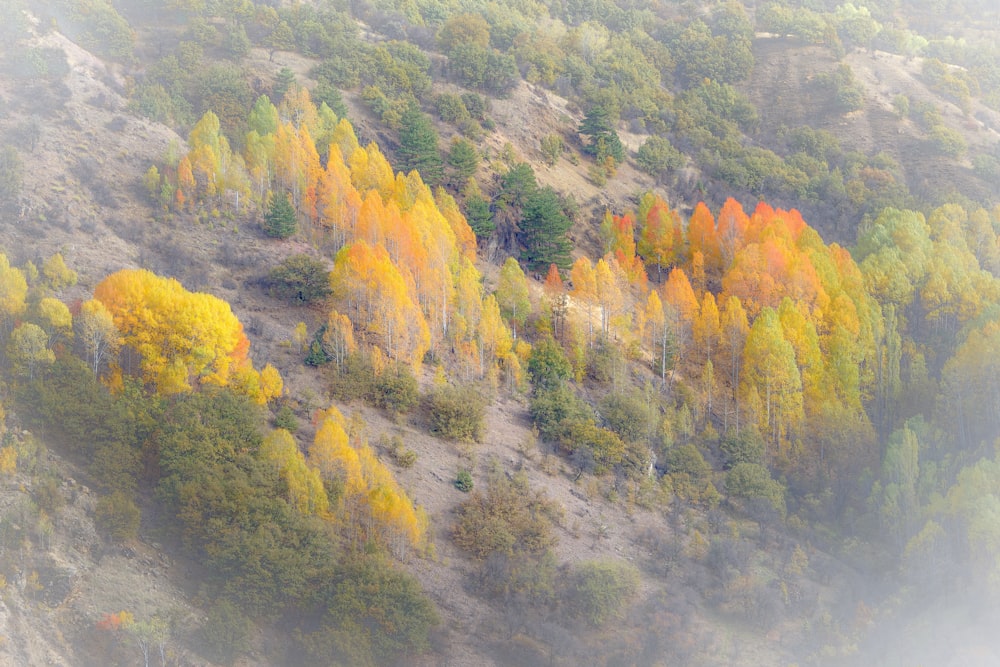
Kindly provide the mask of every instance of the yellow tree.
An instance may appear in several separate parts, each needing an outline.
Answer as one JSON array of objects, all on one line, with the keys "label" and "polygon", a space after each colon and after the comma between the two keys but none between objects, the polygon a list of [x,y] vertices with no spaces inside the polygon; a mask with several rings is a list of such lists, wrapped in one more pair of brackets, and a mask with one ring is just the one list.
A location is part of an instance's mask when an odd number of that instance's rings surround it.
[{"label": "yellow tree", "polygon": [[801,375],[797,366],[794,347],[784,337],[777,313],[772,308],[765,308],[754,322],[748,334],[743,354],[743,367],[740,379],[740,391],[747,401],[753,392],[761,401],[761,411],[757,418],[760,431],[776,450],[782,464],[789,463],[793,454],[791,448],[798,428],[804,419]]},{"label": "yellow tree", "polygon": [[303,514],[327,515],[329,508],[329,502],[319,469],[309,466],[291,434],[285,429],[277,429],[270,432],[264,439],[260,448],[260,456],[263,461],[270,463],[276,468],[285,489],[289,503]]},{"label": "yellow tree", "polygon": [[111,315],[125,345],[135,350],[139,357],[139,370],[143,380],[166,394],[191,389],[191,379],[205,384],[226,385],[235,371],[249,367],[248,351],[249,343],[238,320],[232,312],[228,303],[209,294],[188,292],[176,280],[158,277],[150,271],[125,269],[109,275],[95,287],[94,298],[100,301]]},{"label": "yellow tree", "polygon": [[430,333],[422,312],[413,298],[413,288],[393,263],[383,245],[371,246],[362,240],[341,248],[336,257],[331,277],[331,285],[334,296],[352,315],[352,322],[364,323],[363,330],[392,357],[418,365],[430,346]]},{"label": "yellow tree", "polygon": [[10,332],[15,321],[26,309],[27,282],[23,273],[18,269],[10,265],[6,256],[0,253],[0,314],[5,334]]}]

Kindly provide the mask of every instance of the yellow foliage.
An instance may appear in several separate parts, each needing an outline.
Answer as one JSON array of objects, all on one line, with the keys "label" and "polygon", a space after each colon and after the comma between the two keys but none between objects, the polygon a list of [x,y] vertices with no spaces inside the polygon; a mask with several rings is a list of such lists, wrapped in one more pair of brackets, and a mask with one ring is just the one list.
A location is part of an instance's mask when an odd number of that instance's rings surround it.
[{"label": "yellow foliage", "polygon": [[233,373],[249,366],[247,355],[249,343],[238,320],[227,302],[208,294],[189,292],[176,280],[158,277],[150,271],[126,269],[112,274],[96,286],[94,295],[107,309],[125,344],[135,349],[140,355],[140,369],[143,379],[165,393],[172,393],[190,388],[192,379],[202,384],[228,385]]},{"label": "yellow foliage", "polygon": [[42,268],[42,273],[45,277],[50,289],[57,290],[75,285],[77,281],[77,276],[76,272],[68,268],[61,254],[56,253],[44,261]]},{"label": "yellow foliage", "polygon": [[9,445],[0,448],[0,474],[12,475],[16,472],[17,466],[17,451],[14,446]]},{"label": "yellow foliage", "polygon": [[427,519],[412,503],[388,469],[378,459],[371,447],[365,441],[350,443],[344,417],[335,407],[319,414],[319,423],[313,445],[309,451],[309,463],[317,468],[325,479],[339,479],[343,486],[343,509],[349,521],[359,523],[364,529],[364,539],[380,539],[397,546],[400,540],[415,546],[421,543],[426,531]]},{"label": "yellow foliage", "polygon": [[267,402],[282,395],[283,389],[283,380],[278,370],[272,364],[266,364],[260,373],[260,388],[263,401]]},{"label": "yellow foliage", "polygon": [[285,483],[288,494],[287,500],[302,514],[326,515],[329,509],[328,500],[319,470],[308,465],[291,434],[283,429],[275,429],[265,438],[261,446],[261,456],[263,460],[272,462],[277,468],[281,478]]}]

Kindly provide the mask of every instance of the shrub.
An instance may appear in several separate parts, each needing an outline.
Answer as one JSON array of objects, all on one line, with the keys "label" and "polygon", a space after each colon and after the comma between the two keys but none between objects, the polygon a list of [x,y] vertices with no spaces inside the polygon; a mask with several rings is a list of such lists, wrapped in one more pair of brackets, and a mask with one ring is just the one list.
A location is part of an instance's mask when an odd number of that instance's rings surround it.
[{"label": "shrub", "polygon": [[533,491],[523,475],[516,475],[511,479],[499,473],[492,478],[485,493],[476,491],[457,508],[458,518],[452,530],[452,536],[457,546],[480,561],[494,554],[542,554],[555,544],[556,538],[553,531],[552,519],[558,515],[558,507],[541,492]]},{"label": "shrub", "polygon": [[412,409],[417,403],[419,399],[419,392],[417,382],[410,368],[404,364],[396,363],[385,370],[376,377],[372,389],[371,402],[377,407],[397,413],[405,413]]},{"label": "shrub", "polygon": [[309,255],[297,254],[284,259],[278,266],[271,270],[266,281],[272,295],[302,305],[312,303],[326,298],[331,292],[329,270],[323,262]]},{"label": "shrub", "polygon": [[427,415],[431,432],[442,437],[464,441],[479,441],[482,437],[485,418],[485,402],[478,392],[467,387],[444,386],[430,393],[426,400]]},{"label": "shrub", "polygon": [[219,600],[210,609],[205,623],[202,629],[203,636],[213,657],[226,664],[231,663],[237,655],[245,651],[252,628],[250,620],[242,613],[238,607],[228,600]]},{"label": "shrub", "polygon": [[624,440],[628,442],[640,442],[648,438],[650,432],[651,422],[649,406],[645,398],[638,391],[627,394],[617,393],[608,394],[599,404],[599,412],[608,428],[617,434]]},{"label": "shrub", "polygon": [[459,490],[466,493],[470,492],[473,489],[474,483],[470,472],[463,469],[458,472],[454,481],[454,486]]},{"label": "shrub", "polygon": [[140,521],[140,510],[128,495],[120,491],[116,491],[111,494],[98,499],[95,510],[95,522],[100,529],[106,532],[114,539],[118,541],[124,541],[137,537]]},{"label": "shrub", "polygon": [[294,434],[299,429],[299,422],[290,406],[286,405],[282,405],[276,413],[274,421],[275,428],[282,429]]},{"label": "shrub", "polygon": [[657,136],[651,136],[639,148],[636,157],[636,162],[642,170],[651,176],[658,177],[667,172],[679,169],[684,164],[684,156],[665,138]]},{"label": "shrub", "polygon": [[529,411],[540,436],[548,442],[560,442],[566,435],[568,425],[574,421],[592,419],[592,413],[589,407],[566,385],[562,385],[549,389],[537,391],[531,401]]},{"label": "shrub", "polygon": [[572,367],[561,347],[550,335],[535,344],[528,359],[527,370],[530,381],[535,391],[552,389],[560,385],[572,375]]},{"label": "shrub", "polygon": [[784,493],[785,489],[781,483],[772,479],[770,473],[764,466],[757,463],[739,463],[730,470],[726,477],[726,491],[731,497],[743,499],[749,501],[765,501],[776,512],[783,517],[786,512]]},{"label": "shrub", "polygon": [[594,626],[600,626],[619,614],[622,608],[638,591],[639,575],[635,567],[625,562],[614,560],[601,560],[581,564],[578,568],[572,584],[571,594],[574,612]]}]

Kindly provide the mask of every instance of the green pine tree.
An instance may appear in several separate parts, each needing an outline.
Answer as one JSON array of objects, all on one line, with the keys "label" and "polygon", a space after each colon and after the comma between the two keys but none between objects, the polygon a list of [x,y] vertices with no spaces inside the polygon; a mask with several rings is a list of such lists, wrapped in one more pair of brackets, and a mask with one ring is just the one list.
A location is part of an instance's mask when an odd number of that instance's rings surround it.
[{"label": "green pine tree", "polygon": [[438,148],[438,135],[428,116],[422,112],[416,104],[411,104],[402,115],[399,133],[400,145],[397,156],[400,169],[405,172],[416,170],[427,185],[434,186],[439,185],[443,177],[443,163]]},{"label": "green pine tree", "polygon": [[297,227],[296,214],[289,197],[287,193],[271,193],[268,210],[264,218],[264,229],[266,234],[273,238],[283,239],[292,236],[296,231]]},{"label": "green pine tree", "polygon": [[534,270],[541,270],[553,264],[562,269],[568,269],[572,262],[571,254],[572,244],[565,236],[573,222],[565,213],[563,205],[557,193],[550,186],[534,190],[529,194],[524,208],[520,231],[520,239],[523,249],[521,255],[523,261]]}]

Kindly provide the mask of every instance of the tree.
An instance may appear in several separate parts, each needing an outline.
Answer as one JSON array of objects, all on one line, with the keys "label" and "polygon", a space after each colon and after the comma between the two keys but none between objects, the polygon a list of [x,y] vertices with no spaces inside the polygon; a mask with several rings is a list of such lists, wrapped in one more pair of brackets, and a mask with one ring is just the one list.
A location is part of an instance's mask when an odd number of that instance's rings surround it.
[{"label": "tree", "polygon": [[296,254],[285,259],[268,274],[268,281],[272,294],[291,301],[296,304],[308,304],[325,299],[330,294],[329,271],[325,263],[307,254]]},{"label": "tree", "polygon": [[552,337],[547,337],[535,344],[528,359],[527,373],[532,384],[537,393],[552,390],[562,385],[572,375],[572,368],[561,347]]},{"label": "tree", "polygon": [[787,463],[789,439],[804,419],[803,411],[802,384],[793,346],[785,339],[777,313],[772,308],[764,308],[754,322],[747,336],[743,355],[744,359],[740,382],[740,392],[749,400],[752,393],[756,393],[762,403],[758,421],[761,432],[767,434],[766,439],[779,448],[779,452]]},{"label": "tree", "polygon": [[27,376],[30,381],[40,366],[50,364],[55,361],[55,355],[48,347],[48,336],[42,328],[32,323],[21,323],[12,333],[7,345],[6,353],[18,375]]},{"label": "tree", "polygon": [[531,309],[527,279],[518,262],[510,256],[502,267],[499,275],[496,292],[497,302],[503,315],[511,323],[515,341],[517,337],[517,325],[523,325]]},{"label": "tree", "polygon": [[447,159],[457,183],[465,183],[474,175],[478,167],[480,159],[474,145],[468,139],[457,137],[452,139]]},{"label": "tree", "polygon": [[443,178],[443,165],[438,146],[439,138],[436,130],[427,115],[422,112],[414,102],[408,106],[402,116],[399,134],[400,146],[397,153],[399,169],[405,172],[416,170],[424,182],[432,187],[440,184]]},{"label": "tree", "polygon": [[572,244],[566,237],[566,233],[572,225],[572,220],[565,214],[562,203],[557,193],[547,185],[530,193],[523,211],[519,237],[523,246],[522,259],[533,269],[541,269],[553,264],[560,268],[565,269],[570,268]]},{"label": "tree", "polygon": [[636,157],[636,162],[643,171],[657,179],[664,177],[667,172],[675,171],[684,165],[684,156],[672,145],[668,139],[654,135],[649,137],[639,148]]},{"label": "tree", "polygon": [[76,330],[76,340],[83,345],[88,360],[95,375],[99,374],[100,369],[105,362],[115,356],[122,343],[122,337],[116,326],[112,315],[105,305],[97,299],[92,299],[83,303],[74,323]]},{"label": "tree", "polygon": [[159,277],[149,271],[125,269],[108,276],[95,287],[94,295],[111,315],[124,343],[138,355],[138,368],[127,367],[123,370],[140,375],[142,380],[166,394],[191,390],[191,380],[203,384],[226,386],[234,381],[245,382],[254,373],[248,357],[249,343],[238,320],[227,302],[209,294],[188,292],[177,280]]},{"label": "tree", "polygon": [[606,106],[597,104],[589,108],[579,128],[579,132],[591,139],[584,148],[587,154],[594,156],[598,163],[603,163],[606,157],[610,157],[617,163],[623,162],[625,157],[624,147],[614,127],[615,122],[611,114]]},{"label": "tree", "polygon": [[295,234],[297,227],[296,213],[292,205],[290,198],[287,193],[281,193],[273,192],[270,198],[269,207],[264,219],[264,230],[268,237],[285,239]]}]

